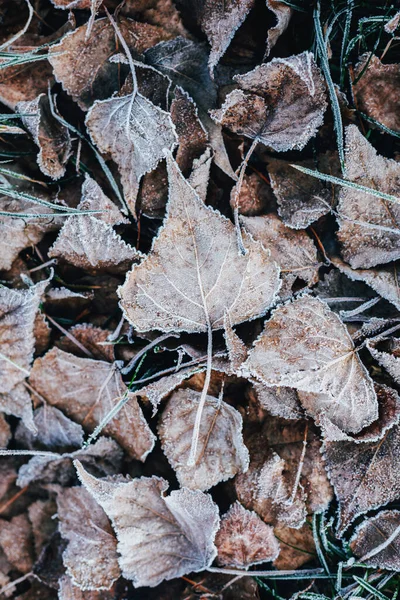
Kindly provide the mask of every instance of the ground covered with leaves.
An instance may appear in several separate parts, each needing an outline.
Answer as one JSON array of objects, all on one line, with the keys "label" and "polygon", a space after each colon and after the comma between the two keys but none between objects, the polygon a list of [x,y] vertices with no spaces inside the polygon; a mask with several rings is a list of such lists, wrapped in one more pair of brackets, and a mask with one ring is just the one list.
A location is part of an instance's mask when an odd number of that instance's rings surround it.
[{"label": "ground covered with leaves", "polygon": [[24,600],[60,600],[329,599],[396,600],[400,587],[400,292],[398,274],[400,255],[400,5],[358,0],[156,0],[0,0],[0,597]]}]

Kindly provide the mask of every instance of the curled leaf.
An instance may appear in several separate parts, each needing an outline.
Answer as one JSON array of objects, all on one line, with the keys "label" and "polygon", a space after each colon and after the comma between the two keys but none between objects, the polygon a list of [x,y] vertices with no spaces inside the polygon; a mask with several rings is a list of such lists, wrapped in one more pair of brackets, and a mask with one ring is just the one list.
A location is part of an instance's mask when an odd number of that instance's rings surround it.
[{"label": "curled leaf", "polygon": [[77,460],[76,467],[81,481],[110,518],[118,539],[119,563],[124,577],[133,581],[135,587],[147,586],[154,587],[165,579],[171,579],[191,572],[201,571],[211,564],[217,553],[213,542],[219,523],[218,508],[209,495],[184,488],[165,496],[168,484],[164,479],[154,476],[150,478],[143,477],[124,483],[116,483],[99,480],[88,474]]}]

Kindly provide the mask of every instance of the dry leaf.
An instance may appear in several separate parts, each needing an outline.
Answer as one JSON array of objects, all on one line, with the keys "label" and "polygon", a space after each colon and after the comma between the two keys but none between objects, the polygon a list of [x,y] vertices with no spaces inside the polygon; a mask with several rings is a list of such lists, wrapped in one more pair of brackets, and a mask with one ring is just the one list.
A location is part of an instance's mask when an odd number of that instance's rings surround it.
[{"label": "dry leaf", "polygon": [[398,64],[383,64],[378,57],[368,52],[362,56],[354,71],[354,81],[363,73],[358,82],[352,87],[357,109],[369,117],[374,119],[388,128],[396,131],[400,130],[400,122],[399,113],[400,105],[399,101],[400,79],[400,70]]},{"label": "dry leaf", "polygon": [[52,116],[48,95],[42,93],[33,100],[18,103],[16,107],[16,111],[24,115],[21,118],[23,123],[30,133],[39,149],[37,160],[40,170],[46,175],[55,180],[60,179],[65,173],[67,163],[71,153],[71,141],[68,129]]},{"label": "dry leaf", "polygon": [[133,581],[135,587],[147,586],[154,587],[164,580],[203,570],[211,564],[217,553],[213,542],[219,523],[218,508],[209,495],[202,492],[189,490],[185,488],[171,492],[169,496],[164,495],[169,483],[158,477],[135,479],[126,483],[115,483],[99,480],[88,474],[76,460],[77,471],[82,482],[110,518],[118,539],[119,563],[124,577]]},{"label": "dry leaf", "polygon": [[255,512],[244,509],[240,503],[236,501],[222,518],[220,528],[217,533],[215,541],[218,551],[218,563],[223,566],[246,569],[253,565],[274,560],[278,557],[280,549],[279,543],[275,537],[273,528],[262,521]]},{"label": "dry leaf", "polygon": [[274,566],[279,570],[296,569],[308,562],[316,559],[317,555],[316,553],[314,540],[310,523],[306,522],[300,529],[295,529],[287,527],[278,527],[274,529],[275,536],[279,540],[280,548],[280,553],[278,557],[274,562]]},{"label": "dry leaf", "polygon": [[350,279],[354,281],[363,281],[382,297],[389,301],[400,311],[400,292],[397,274],[397,269],[395,264],[393,264],[373,269],[353,269],[338,258],[332,258],[332,263],[343,273]]},{"label": "dry leaf", "polygon": [[56,519],[52,518],[57,514],[57,508],[55,502],[52,500],[37,500],[28,506],[28,512],[29,519],[31,523],[36,557],[39,557],[44,547],[50,540],[57,528],[57,524]]},{"label": "dry leaf", "polygon": [[[94,100],[100,100],[108,98],[116,91],[120,89],[120,65],[109,60],[112,55],[118,52],[119,45],[113,26],[107,17],[95,21],[88,39],[86,37],[88,24],[83,25],[72,32],[64,36],[59,44],[52,45],[49,50],[49,61],[53,69],[56,80],[62,84],[63,88],[78,104],[82,110],[86,110],[92,105]],[[158,27],[152,26],[146,23],[139,23],[121,16],[118,20],[118,26],[122,35],[135,58],[139,58],[141,53],[164,39],[169,39],[170,34]]]},{"label": "dry leaf", "polygon": [[227,348],[228,352],[229,359],[232,369],[233,373],[236,373],[240,368],[243,363],[246,359],[248,354],[248,349],[232,328],[228,315],[225,315],[224,322],[224,335]]},{"label": "dry leaf", "polygon": [[[212,111],[213,118],[219,123],[236,133],[258,141],[278,152],[283,152],[292,149],[302,149],[322,125],[324,112],[327,107],[324,81],[311,53],[304,53],[284,59],[273,58],[270,62],[257,66],[254,70],[242,75],[234,76],[240,87],[228,95],[221,109]],[[295,113],[297,119],[292,119]]]},{"label": "dry leaf", "polygon": [[329,476],[339,502],[339,514],[338,533],[343,534],[353,520],[360,515],[377,508],[397,499],[400,493],[400,482],[397,457],[400,451],[400,429],[398,425],[394,425],[384,433],[383,438],[377,441],[360,443],[352,442],[324,442],[324,455]]},{"label": "dry leaf", "polygon": [[52,453],[36,456],[30,459],[29,462],[20,467],[18,472],[17,485],[22,488],[33,482],[45,484],[48,483],[56,483],[65,487],[73,485],[76,479],[76,473],[72,464],[73,460],[78,459],[92,472],[99,476],[112,475],[120,470],[123,457],[123,453],[121,449],[115,441],[101,436],[96,443],[85,448],[71,453],[61,454],[57,455]]},{"label": "dry leaf", "polygon": [[199,158],[205,152],[208,139],[208,135],[200,121],[197,115],[197,108],[187,92],[177,86],[174,93],[174,98],[171,104],[171,118],[175,126],[179,144],[178,150],[176,156],[176,161],[180,169],[185,176],[189,173],[194,160]]},{"label": "dry leaf", "polygon": [[0,545],[8,560],[15,569],[23,573],[27,573],[31,571],[33,564],[33,550],[31,525],[26,514],[21,514],[8,521],[0,518]]},{"label": "dry leaf", "polygon": [[10,393],[15,386],[23,381],[29,374],[29,370],[33,355],[35,341],[34,336],[34,327],[36,314],[47,282],[41,282],[35,286],[19,290],[0,287],[0,384],[1,394]]},{"label": "dry leaf", "polygon": [[33,101],[40,93],[47,93],[49,82],[54,82],[51,65],[44,57],[43,61],[7,67],[0,70],[0,101],[10,109],[15,110],[19,102],[28,101]]},{"label": "dry leaf", "polygon": [[[290,162],[272,158],[268,158],[267,166],[272,188],[278,203],[278,213],[286,225],[295,229],[304,229],[330,211],[330,207],[335,199],[335,191],[332,185],[316,178],[311,177],[291,167]],[[337,160],[329,152],[318,157],[318,169],[333,175],[339,175]],[[308,168],[315,169],[316,165],[314,160],[296,161],[298,165]]]},{"label": "dry leaf", "polygon": [[279,265],[283,282],[279,294],[283,298],[292,295],[292,285],[300,279],[309,287],[317,283],[320,263],[318,261],[317,250],[314,244],[305,231],[295,231],[289,228],[274,214],[252,217],[241,217],[240,221],[248,232],[267,249],[271,251],[271,258]]},{"label": "dry leaf", "polygon": [[400,384],[400,340],[394,337],[389,339],[385,344],[385,339],[367,340],[366,346],[374,358],[391,376],[397,384]]},{"label": "dry leaf", "polygon": [[201,393],[188,389],[175,391],[166,405],[158,426],[158,432],[163,450],[175,472],[181,486],[205,491],[221,482],[231,478],[239,472],[246,472],[249,462],[249,454],[242,438],[242,419],[239,412],[223,401],[208,395],[202,417],[196,462],[194,466],[187,466],[193,428]]},{"label": "dry leaf", "polygon": [[205,204],[206,200],[209,180],[211,165],[213,157],[211,152],[211,148],[207,147],[203,154],[197,159],[193,159],[193,164],[192,171],[188,179],[190,185]]},{"label": "dry leaf", "polygon": [[60,409],[90,432],[94,429],[126,393],[129,399],[116,417],[104,428],[103,433],[112,436],[131,457],[144,461],[154,445],[154,437],[144,417],[135,395],[128,392],[115,363],[111,364],[103,361],[77,357],[54,347],[42,358],[36,359],[31,374],[30,383],[46,400],[49,404]]},{"label": "dry leaf", "polygon": [[[368,268],[400,258],[400,236],[399,232],[400,216],[400,206],[396,204],[353,189],[342,187],[340,192],[338,208],[339,217],[339,227],[338,238],[342,246],[342,254],[345,261],[349,263],[353,269]],[[394,160],[380,156],[369,142],[360,132],[355,125],[349,125],[346,129],[346,149],[345,158],[347,178],[351,181],[396,196],[400,196],[400,164]]]},{"label": "dry leaf", "polygon": [[97,210],[102,212],[95,215],[96,218],[111,226],[130,223],[128,219],[124,217],[118,207],[106,196],[98,183],[86,173],[84,182],[82,186],[82,195],[81,200],[77,208],[81,210]]},{"label": "dry leaf", "polygon": [[36,433],[36,428],[33,419],[33,414],[31,398],[23,383],[17,385],[8,393],[0,393],[0,410],[7,414],[12,415],[21,419],[26,427],[33,433]]},{"label": "dry leaf", "polygon": [[0,412],[0,447],[5,448],[6,448],[12,436],[10,427],[8,423],[4,417]]},{"label": "dry leaf", "polygon": [[111,157],[118,166],[125,198],[129,206],[134,210],[140,179],[147,173],[155,169],[160,160],[165,157],[167,151],[171,151],[175,148],[178,138],[169,113],[156,106],[139,93],[132,93],[128,95],[95,102],[88,112],[85,122],[93,142],[97,145],[101,152]]},{"label": "dry leaf", "polygon": [[267,7],[275,14],[277,21],[276,25],[268,30],[266,56],[268,56],[281,35],[286,31],[293,13],[293,9],[286,3],[280,0],[266,0]]},{"label": "dry leaf", "polygon": [[[173,161],[168,160],[169,184],[169,202],[164,226],[155,240],[150,254],[128,274],[125,283],[119,290],[122,307],[127,318],[139,332],[157,329],[167,332],[171,331],[204,332],[210,329],[222,329],[225,312],[229,315],[232,325],[262,315],[273,302],[279,287],[279,270],[261,245],[245,234],[244,241],[248,251],[246,256],[238,256],[235,228],[232,223],[211,208],[204,205],[182,175]],[[218,249],[214,245],[218,239]]]},{"label": "dry leaf", "polygon": [[[282,386],[276,387],[269,387],[261,382],[254,381],[249,392],[250,399],[257,400],[261,407],[273,416],[296,420],[304,418],[304,414],[298,398],[297,392],[292,388]],[[257,398],[254,398],[254,393]]]},{"label": "dry leaf", "polygon": [[67,218],[55,242],[48,252],[49,256],[63,259],[77,267],[92,272],[126,272],[132,263],[143,256],[140,252],[128,244],[115,232],[111,226],[94,217],[87,215],[81,215]]},{"label": "dry leaf", "polygon": [[272,193],[263,180],[256,174],[254,173],[250,175],[244,175],[242,184],[239,191],[236,185],[232,188],[230,201],[231,207],[234,211],[235,204],[238,204],[239,214],[250,217],[265,213],[271,200],[273,201]]},{"label": "dry leaf", "polygon": [[113,583],[120,575],[118,563],[117,542],[106,514],[84,487],[73,487],[61,491],[57,496],[57,503],[60,534],[68,541],[68,545],[63,554],[63,562],[74,585],[78,586],[82,590],[93,590],[110,589]]},{"label": "dry leaf", "polygon": [[387,510],[378,513],[376,516],[364,520],[356,529],[350,541],[350,547],[353,553],[362,560],[358,561],[366,564],[371,567],[396,571],[400,570],[400,542],[399,538],[400,528],[400,512],[397,510]]},{"label": "dry leaf", "polygon": [[[113,343],[107,341],[110,334],[110,330],[98,328],[89,323],[80,323],[69,329],[69,333],[96,359],[111,362],[115,360]],[[56,344],[61,350],[74,354],[83,358],[89,356],[81,350],[71,339],[66,336],[56,342]]]},{"label": "dry leaf", "polygon": [[83,591],[74,585],[72,581],[68,576],[64,575],[59,581],[59,585],[58,600],[115,600],[115,590],[108,591],[104,590],[99,592],[95,591]]},{"label": "dry leaf", "polygon": [[57,408],[44,404],[33,412],[33,422],[37,431],[36,435],[22,423],[19,424],[15,433],[15,438],[24,448],[36,449],[45,448],[51,450],[58,450],[75,449],[82,446],[84,438],[84,431],[80,425],[72,421]]},{"label": "dry leaf", "polygon": [[330,400],[325,407],[326,413],[332,422],[346,432],[356,433],[375,420],[378,416],[378,405],[371,378],[355,350],[353,342],[345,326],[322,300],[305,295],[276,309],[265,325],[264,331],[255,344],[244,367],[252,375],[269,386],[288,386],[307,392],[326,394]]}]

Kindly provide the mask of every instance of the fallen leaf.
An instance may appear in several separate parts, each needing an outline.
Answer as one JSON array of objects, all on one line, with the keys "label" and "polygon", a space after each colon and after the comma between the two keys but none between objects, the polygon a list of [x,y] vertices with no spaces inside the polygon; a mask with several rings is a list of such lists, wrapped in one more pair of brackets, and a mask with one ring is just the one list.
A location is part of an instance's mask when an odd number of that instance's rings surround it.
[{"label": "fallen leaf", "polygon": [[[295,229],[304,229],[324,215],[328,213],[331,205],[335,203],[335,191],[332,185],[319,179],[311,177],[291,167],[290,162],[273,158],[268,158],[267,166],[273,192],[277,200],[278,206],[278,214],[286,225]],[[338,162],[330,152],[319,156],[317,166],[319,170],[336,176],[339,175]],[[296,164],[312,169],[316,168],[315,161],[311,160],[296,161]]]},{"label": "fallen leaf", "polygon": [[71,154],[71,141],[68,129],[62,124],[52,115],[48,96],[44,92],[31,101],[19,102],[16,107],[16,111],[22,114],[22,122],[31,134],[35,143],[39,148],[39,153],[37,157],[37,162],[42,173],[50,177],[54,180],[60,179],[65,173],[66,165]]},{"label": "fallen leaf", "polygon": [[0,445],[2,448],[6,448],[12,436],[10,427],[8,423],[4,417],[0,412]]},{"label": "fallen leaf", "polygon": [[33,545],[31,525],[26,514],[21,514],[14,517],[9,521],[0,518],[0,545],[11,565],[18,571],[25,574],[31,571],[33,564]]},{"label": "fallen leaf", "polygon": [[251,390],[249,392],[250,398],[257,401],[261,407],[273,416],[296,420],[304,418],[304,413],[300,404],[297,393],[293,388],[281,386],[277,387],[269,387],[261,382],[253,381]]},{"label": "fallen leaf", "polygon": [[144,461],[153,448],[155,439],[145,419],[135,396],[128,391],[115,364],[93,359],[78,357],[53,347],[44,357],[36,359],[30,377],[30,383],[47,401],[51,405],[62,410],[65,414],[91,432],[126,393],[129,400],[114,419],[104,428],[103,433],[114,438],[131,457]]},{"label": "fallen leaf", "polygon": [[48,252],[48,256],[62,259],[79,268],[92,272],[125,272],[132,263],[143,256],[140,252],[125,242],[113,229],[109,224],[105,223],[94,217],[87,215],[81,215],[67,218],[55,242]]},{"label": "fallen leaf", "polygon": [[[93,358],[111,363],[115,360],[114,351],[114,346],[112,342],[108,342],[108,338],[111,332],[110,330],[98,328],[89,323],[80,323],[69,329],[69,333],[89,352],[92,354]],[[85,359],[88,355],[81,350],[71,338],[65,336],[55,343],[62,351],[74,354]]]},{"label": "fallen leaf", "polygon": [[[60,43],[52,45],[49,50],[49,61],[53,69],[56,80],[62,84],[63,88],[78,104],[82,110],[88,110],[95,100],[102,100],[108,98],[120,88],[120,65],[109,61],[110,57],[118,52],[119,45],[113,26],[107,17],[94,21],[89,38],[87,34],[88,24],[83,25],[63,37]],[[130,50],[136,58],[140,58],[140,54],[160,41],[172,36],[158,27],[152,26],[146,23],[139,23],[121,16],[118,20],[118,27]]]},{"label": "fallen leaf", "polygon": [[345,432],[356,433],[374,421],[378,416],[378,405],[372,381],[366,369],[359,358],[347,329],[336,314],[332,312],[324,301],[305,295],[276,309],[250,353],[243,369],[268,386],[288,386],[307,392],[326,394],[330,401],[326,401],[326,413],[330,420]]},{"label": "fallen leaf", "polygon": [[84,432],[82,428],[79,424],[72,421],[57,408],[44,404],[36,409],[33,414],[33,423],[37,432],[35,434],[22,423],[19,424],[15,433],[15,438],[24,448],[35,449],[45,448],[51,450],[58,450],[75,449],[82,446],[84,437]]},{"label": "fallen leaf", "polygon": [[165,579],[171,579],[189,573],[203,570],[211,564],[217,553],[213,542],[219,523],[218,508],[209,495],[202,492],[189,490],[185,488],[171,492],[169,496],[163,496],[169,485],[164,479],[154,476],[150,478],[143,477],[124,483],[115,483],[99,480],[88,474],[77,460],[76,467],[81,481],[110,518],[118,539],[119,562],[123,576],[127,579],[132,580],[135,587],[147,586],[154,587]]},{"label": "fallen leaf", "polygon": [[376,340],[367,340],[366,345],[372,356],[391,376],[397,384],[400,384],[400,340],[393,337],[385,342],[384,337],[381,341],[379,338]]},{"label": "fallen leaf", "polygon": [[383,437],[379,441],[359,443],[346,441],[342,442],[326,442],[323,446],[324,454],[329,477],[339,502],[339,511],[338,534],[342,535],[353,521],[360,515],[377,508],[397,499],[400,492],[400,480],[397,470],[397,457],[400,450],[400,429],[398,425],[394,425],[384,433]]},{"label": "fallen leaf", "polygon": [[352,551],[357,557],[361,558],[360,562],[376,568],[398,571],[400,567],[400,543],[399,539],[400,527],[400,512],[396,510],[387,510],[378,513],[376,516],[366,519],[358,526],[350,540],[350,547]]},{"label": "fallen leaf", "polygon": [[271,252],[271,258],[279,265],[283,282],[279,294],[282,298],[289,297],[292,293],[292,287],[296,281],[302,280],[309,288],[318,282],[318,275],[320,264],[318,260],[317,250],[314,244],[305,231],[295,231],[289,228],[274,214],[260,216],[248,217],[241,217],[240,222],[249,233],[267,249]]},{"label": "fallen leaf", "polygon": [[56,519],[52,518],[57,514],[57,508],[55,502],[52,500],[37,500],[28,506],[28,512],[29,520],[31,524],[34,542],[35,554],[38,557],[46,544],[49,543],[50,539],[57,529],[57,524]]},{"label": "fallen leaf", "polygon": [[0,286],[0,347],[1,351],[0,360],[1,367],[0,376],[0,387],[2,395],[10,393],[16,385],[22,382],[28,376],[35,346],[34,331],[35,319],[47,282],[42,282],[27,289],[10,289],[4,286]]},{"label": "fallen leaf", "polygon": [[[338,205],[339,223],[338,239],[342,247],[342,255],[345,261],[350,264],[353,269],[361,268],[365,269],[400,258],[400,236],[399,232],[400,216],[400,207],[396,204],[373,196],[357,190],[343,187],[340,192]],[[400,165],[394,160],[378,155],[374,148],[355,125],[349,125],[346,129],[346,145],[345,158],[347,178],[351,181],[396,196],[400,194],[399,182],[400,174]]]},{"label": "fallen leaf", "polygon": [[36,429],[33,418],[33,412],[31,398],[23,383],[16,385],[9,393],[0,393],[0,410],[7,414],[12,415],[21,419],[26,427],[33,433],[36,433]]},{"label": "fallen leaf", "polygon": [[233,373],[236,373],[240,368],[243,363],[246,359],[248,354],[248,350],[243,341],[239,337],[233,329],[229,319],[228,315],[225,315],[224,322],[224,335],[227,348],[228,352],[229,359],[232,369]]},{"label": "fallen leaf", "polygon": [[267,212],[268,206],[273,198],[272,193],[265,183],[257,174],[254,173],[250,175],[244,175],[242,184],[239,191],[236,186],[232,187],[230,204],[233,211],[237,202],[239,214],[250,217],[262,214]]},{"label": "fallen leaf", "polygon": [[156,106],[139,93],[133,93],[120,97],[115,97],[95,102],[87,114],[85,122],[92,140],[98,147],[101,152],[111,157],[118,166],[125,198],[133,213],[141,177],[147,173],[153,170],[168,151],[172,151],[177,143],[177,135],[169,113]]},{"label": "fallen leaf", "polygon": [[197,489],[205,491],[221,482],[231,478],[239,472],[246,472],[249,462],[249,454],[242,437],[242,419],[239,412],[225,402],[211,396],[207,396],[202,418],[200,432],[196,462],[194,466],[187,466],[193,428],[201,393],[188,389],[175,391],[164,408],[158,427],[158,431],[162,448],[177,476],[180,485],[192,489]]},{"label": "fallen leaf", "polygon": [[[234,78],[240,87],[228,95],[221,109],[212,111],[212,116],[217,122],[236,133],[257,141],[278,152],[283,152],[293,149],[301,150],[316,133],[323,121],[323,116],[327,105],[324,82],[311,52],[304,53],[283,59],[274,58],[269,62],[258,66],[252,71]],[[296,113],[296,119],[292,118]]]},{"label": "fallen leaf", "polygon": [[399,107],[400,72],[398,64],[383,64],[378,57],[368,52],[360,57],[359,63],[355,66],[353,79],[356,80],[360,77],[359,81],[352,86],[352,88],[358,110],[392,130],[400,131]]},{"label": "fallen leaf", "polygon": [[61,454],[50,453],[47,455],[34,456],[25,464],[21,466],[18,472],[18,477],[16,482],[19,487],[23,488],[33,482],[45,484],[50,483],[56,483],[63,486],[68,486],[73,485],[76,479],[76,473],[72,464],[72,460],[79,459],[92,472],[99,476],[112,475],[120,470],[123,457],[123,453],[121,449],[115,441],[101,436],[94,444],[71,453]]},{"label": "fallen leaf", "polygon": [[[7,67],[0,70],[0,101],[11,110],[15,110],[19,102],[28,101],[33,101],[40,93],[47,93],[49,82],[54,81],[51,66],[45,57],[42,61],[14,66]],[[4,59],[1,59],[0,64]]]},{"label": "fallen leaf", "polygon": [[82,590],[105,590],[110,589],[112,585],[120,576],[120,572],[118,564],[117,543],[108,519],[103,510],[84,487],[74,487],[62,490],[57,496],[57,503],[60,534],[68,541],[68,545],[63,554],[63,562],[74,585],[78,586]]},{"label": "fallen leaf", "polygon": [[286,31],[293,13],[292,7],[280,0],[266,0],[266,4],[269,10],[273,12],[277,19],[276,25],[268,30],[266,56],[268,56],[282,34]]},{"label": "fallen leaf", "polygon": [[58,600],[115,600],[115,591],[113,590],[109,591],[103,590],[99,592],[95,591],[83,591],[73,584],[72,579],[65,575],[59,580],[59,585]]},{"label": "fallen leaf", "polygon": [[[169,185],[169,200],[165,224],[155,240],[150,254],[128,274],[125,283],[119,290],[122,307],[127,318],[139,332],[157,329],[166,332],[173,331],[202,332],[223,327],[224,314],[228,313],[232,325],[262,315],[273,302],[279,287],[279,270],[261,245],[245,234],[244,241],[248,251],[246,256],[238,256],[235,228],[232,223],[217,212],[203,204],[181,174],[175,163],[169,159],[168,163]],[[218,250],[214,245],[218,238]]]},{"label": "fallen leaf", "polygon": [[84,182],[82,186],[82,195],[81,200],[77,208],[81,210],[85,210],[102,211],[102,212],[95,215],[96,218],[111,226],[123,224],[129,224],[129,220],[125,217],[122,214],[118,207],[109,199],[95,180],[86,173]]},{"label": "fallen leaf", "polygon": [[208,147],[198,159],[194,159],[192,165],[192,171],[188,179],[189,183],[201,200],[205,203],[207,195],[211,165],[213,158],[210,147]]},{"label": "fallen leaf", "polygon": [[314,540],[310,523],[306,522],[301,528],[297,529],[286,527],[278,527],[274,529],[274,533],[280,544],[280,554],[273,564],[278,570],[297,569],[310,561],[316,559],[317,555]]},{"label": "fallen leaf", "polygon": [[223,566],[246,569],[253,565],[275,560],[279,554],[280,548],[272,527],[265,524],[255,512],[244,509],[240,503],[236,501],[222,518],[220,528],[217,533],[215,541],[218,551],[218,563]]}]

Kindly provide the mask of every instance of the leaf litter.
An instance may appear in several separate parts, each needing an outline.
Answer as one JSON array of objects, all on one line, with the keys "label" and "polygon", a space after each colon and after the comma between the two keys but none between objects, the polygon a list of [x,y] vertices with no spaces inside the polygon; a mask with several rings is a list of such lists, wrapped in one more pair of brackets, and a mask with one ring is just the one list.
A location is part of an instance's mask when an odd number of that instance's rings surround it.
[{"label": "leaf litter", "polygon": [[278,0],[166,0],[116,1],[15,0],[1,6],[0,67],[0,239],[0,597],[34,600],[125,600],[129,598],[322,599],[334,597],[396,599],[399,583],[400,314],[399,257],[399,99],[398,13],[393,9],[336,0],[316,4]]}]

